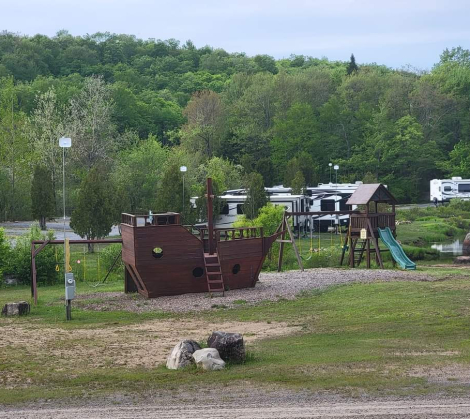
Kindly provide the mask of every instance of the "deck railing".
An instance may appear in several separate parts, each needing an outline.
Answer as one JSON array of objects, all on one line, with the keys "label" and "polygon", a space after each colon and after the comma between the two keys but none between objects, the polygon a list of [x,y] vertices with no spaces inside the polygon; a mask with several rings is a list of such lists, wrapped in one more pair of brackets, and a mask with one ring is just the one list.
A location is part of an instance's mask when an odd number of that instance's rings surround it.
[{"label": "deck railing", "polygon": [[[228,228],[214,229],[214,237],[217,242],[221,241],[236,240],[240,240],[254,238],[260,238],[264,237],[263,227],[244,227],[240,228]],[[200,236],[200,240],[208,239],[208,228],[206,227],[199,228]]]},{"label": "deck railing", "polygon": [[367,228],[367,219],[369,219],[372,227],[373,231],[377,231],[378,228],[385,229],[383,228],[389,227],[393,232],[395,229],[395,213],[374,213],[370,214],[360,213],[358,214],[352,214],[350,218],[351,231],[358,231],[364,228]]},{"label": "deck railing", "polygon": [[170,213],[147,215],[134,215],[126,213],[122,213],[121,218],[121,223],[129,225],[135,227],[141,227],[154,225],[174,225],[180,224],[180,213]]}]

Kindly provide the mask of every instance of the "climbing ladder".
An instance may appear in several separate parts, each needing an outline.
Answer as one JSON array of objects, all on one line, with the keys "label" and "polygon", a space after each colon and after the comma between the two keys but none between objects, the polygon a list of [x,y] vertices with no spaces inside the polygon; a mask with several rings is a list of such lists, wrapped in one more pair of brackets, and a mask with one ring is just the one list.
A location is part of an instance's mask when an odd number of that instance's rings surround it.
[{"label": "climbing ladder", "polygon": [[359,266],[362,261],[364,253],[366,246],[367,240],[361,239],[356,239],[353,248],[354,267]]},{"label": "climbing ladder", "polygon": [[204,253],[204,261],[208,290],[210,294],[215,293],[222,293],[223,297],[224,295],[225,288],[221,268],[220,261],[217,253],[213,253],[212,255],[208,253]]}]

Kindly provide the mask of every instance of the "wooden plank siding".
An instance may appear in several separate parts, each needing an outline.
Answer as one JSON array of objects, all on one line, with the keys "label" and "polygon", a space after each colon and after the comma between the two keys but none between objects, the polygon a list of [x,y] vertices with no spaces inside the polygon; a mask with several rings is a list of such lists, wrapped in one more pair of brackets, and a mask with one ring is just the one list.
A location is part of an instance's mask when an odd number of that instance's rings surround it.
[{"label": "wooden plank siding", "polygon": [[[129,290],[135,289],[144,296],[151,298],[168,295],[177,295],[187,293],[208,292],[204,266],[204,243],[180,224],[135,226],[128,224],[121,224],[123,247],[122,258],[126,265],[126,278]],[[225,285],[230,289],[254,287],[266,254],[276,237],[272,236],[231,240],[224,240],[217,242],[217,251],[219,255]],[[155,247],[162,248],[162,257],[156,258],[152,252]],[[195,268],[201,268],[202,275],[196,278],[193,273]],[[234,265],[240,265],[239,271],[234,273]]]}]

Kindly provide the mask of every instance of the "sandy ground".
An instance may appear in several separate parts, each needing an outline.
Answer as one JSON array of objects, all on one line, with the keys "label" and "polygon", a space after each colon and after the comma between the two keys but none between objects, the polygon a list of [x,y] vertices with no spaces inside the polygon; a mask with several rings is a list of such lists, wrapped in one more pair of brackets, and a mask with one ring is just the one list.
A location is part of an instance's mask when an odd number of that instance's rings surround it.
[{"label": "sandy ground", "polygon": [[[250,343],[258,339],[283,335],[296,332],[301,329],[281,323],[251,322],[224,322],[212,323],[195,319],[185,319],[184,321],[170,320],[151,320],[139,325],[124,326],[99,329],[82,329],[68,330],[60,328],[44,328],[24,327],[17,324],[6,325],[1,328],[2,336],[0,340],[0,361],[8,361],[1,358],[2,348],[26,348],[30,354],[49,354],[55,356],[57,360],[55,367],[58,372],[63,368],[68,370],[85,366],[89,367],[104,368],[116,366],[153,368],[164,362],[174,346],[182,339],[192,339],[198,341],[206,341],[212,331],[218,330],[241,333],[249,349]],[[15,377],[0,376],[0,384],[15,387]]]}]

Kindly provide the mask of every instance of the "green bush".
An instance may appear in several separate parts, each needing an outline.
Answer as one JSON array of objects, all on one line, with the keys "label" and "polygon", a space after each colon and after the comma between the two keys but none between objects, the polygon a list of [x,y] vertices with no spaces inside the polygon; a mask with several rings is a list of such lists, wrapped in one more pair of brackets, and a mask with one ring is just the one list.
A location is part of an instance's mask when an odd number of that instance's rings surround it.
[{"label": "green bush", "polygon": [[100,252],[100,256],[101,262],[104,268],[108,271],[112,268],[113,264],[117,257],[118,259],[112,270],[112,272],[118,273],[122,273],[124,268],[124,264],[121,257],[119,257],[121,255],[122,245],[120,244],[111,244],[104,249]]},{"label": "green bush", "polygon": [[[9,272],[15,275],[22,284],[31,284],[31,240],[54,240],[54,231],[49,231],[45,234],[41,232],[38,225],[33,225],[28,235],[19,237],[14,248],[11,251]],[[42,284],[49,285],[58,283],[61,279],[60,273],[56,271],[57,260],[61,261],[63,252],[61,246],[52,245],[48,245],[36,256],[37,283]]]},{"label": "green bush", "polygon": [[0,286],[3,282],[3,274],[9,271],[11,255],[11,251],[9,243],[7,239],[3,228],[0,228]]}]

